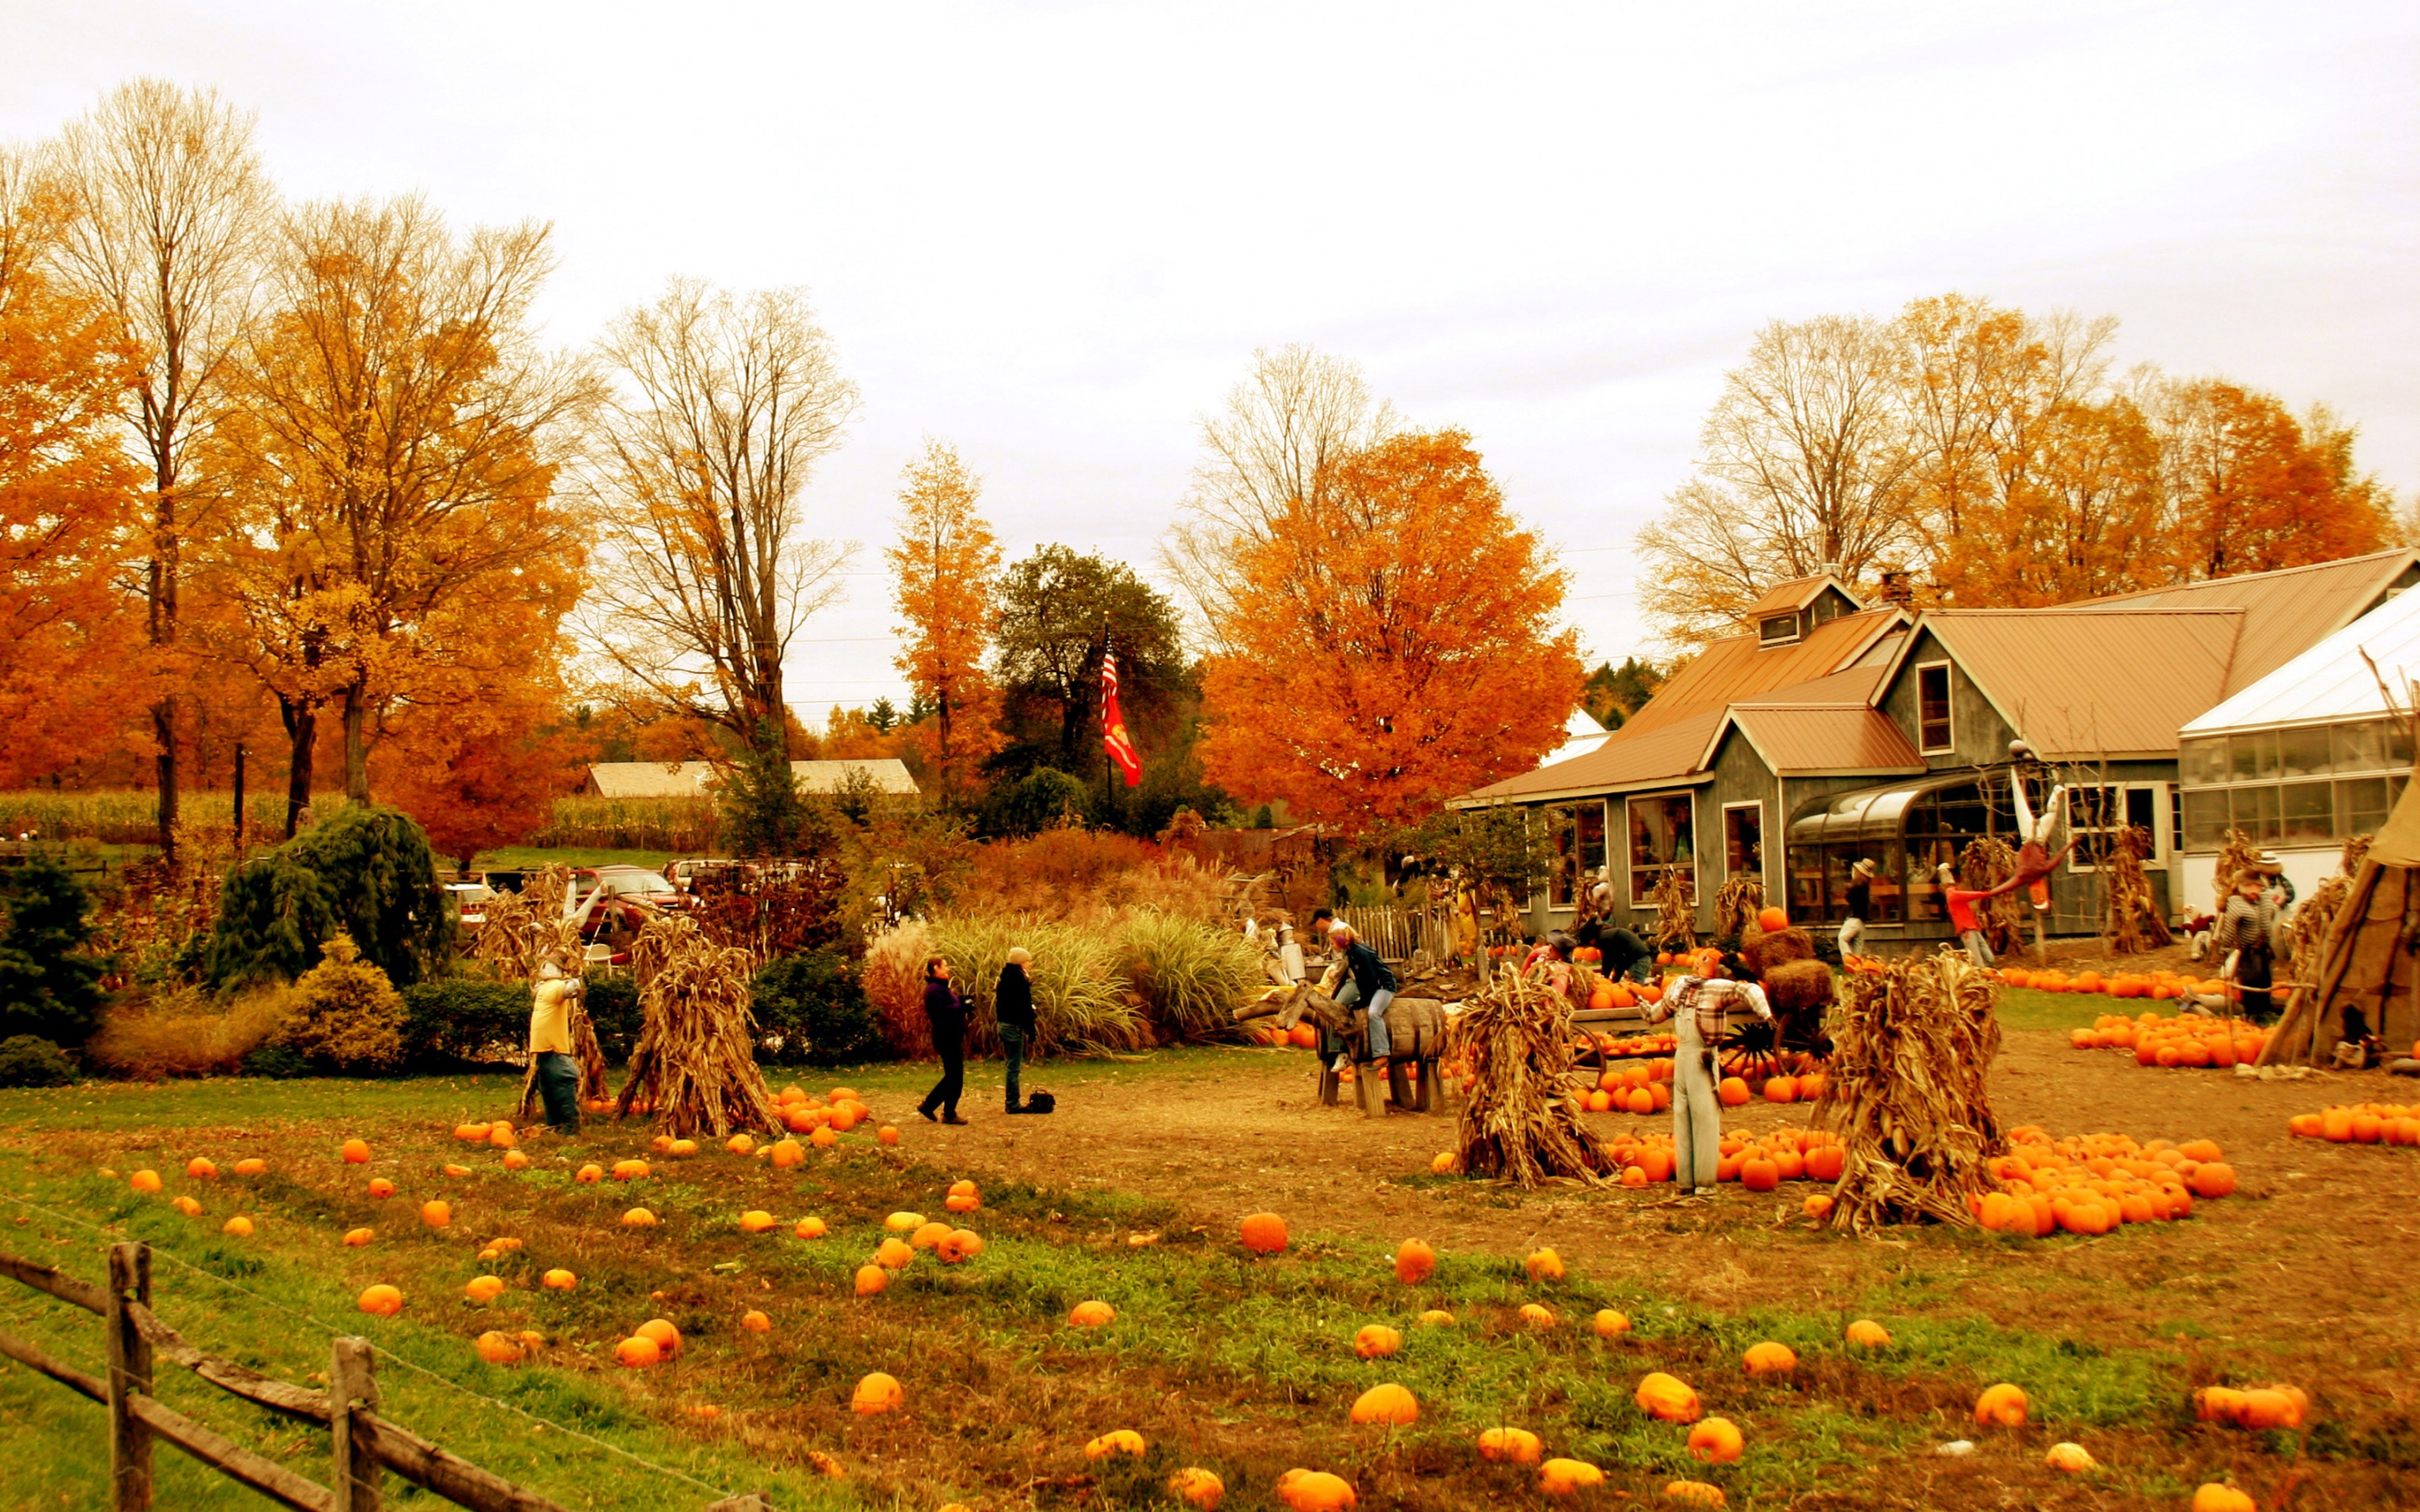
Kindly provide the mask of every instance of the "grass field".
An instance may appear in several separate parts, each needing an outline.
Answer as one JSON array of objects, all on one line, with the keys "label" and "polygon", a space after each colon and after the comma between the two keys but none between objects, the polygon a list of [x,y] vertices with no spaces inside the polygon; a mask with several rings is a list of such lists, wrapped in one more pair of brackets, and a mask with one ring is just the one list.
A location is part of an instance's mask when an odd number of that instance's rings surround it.
[{"label": "grass field", "polygon": [[[935,1131],[911,1114],[933,1068],[897,1065],[845,1076],[906,1138],[890,1150],[859,1133],[790,1172],[713,1148],[684,1161],[649,1155],[638,1123],[527,1141],[527,1170],[447,1137],[452,1125],[507,1110],[519,1079],[472,1076],[371,1083],[228,1081],[0,1094],[1,1247],[92,1277],[106,1237],[141,1237],[159,1251],[158,1310],[204,1347],[290,1381],[324,1369],[330,1334],[361,1331],[378,1342],[391,1416],[570,1507],[700,1507],[721,1491],[760,1488],[782,1508],[1145,1506],[1180,1465],[1218,1470],[1233,1508],[1274,1508],[1276,1479],[1297,1465],[1345,1474],[1370,1509],[1537,1505],[1531,1472],[1479,1462],[1471,1446],[1482,1427],[1511,1423],[1607,1472],[1601,1506],[1686,1476],[1720,1484],[1733,1507],[2180,1507],[2198,1481],[2233,1475],[2272,1495],[2313,1476],[2300,1505],[2406,1506],[2420,1489],[2397,1416],[2349,1383],[2394,1378],[2391,1341],[2330,1389],[2310,1371],[2314,1329],[2197,1301],[2226,1270],[2212,1250],[2255,1206],[2080,1242],[1920,1229],[1862,1245],[1785,1223],[1797,1196],[1514,1194],[1423,1172],[1442,1123],[1304,1107],[1308,1057],[1280,1051],[1198,1050],[1042,1068],[1063,1104],[1056,1120],[1001,1119],[980,1111],[997,1072],[975,1072],[976,1127]],[[103,1506],[103,1414],[59,1387],[0,1370],[0,1418],[21,1448],[0,1505]],[[855,1298],[850,1282],[900,1209],[939,1216],[949,1181],[982,1181],[984,1254],[959,1268],[922,1256],[877,1297]],[[2155,1102],[2204,1098],[2221,1083],[2065,1051],[2051,1033],[2098,1000],[2011,993],[2003,1012],[2059,1021],[2010,1033],[2045,1048],[2024,1064],[2108,1079],[2148,1133]],[[2194,1384],[2282,1371],[2310,1385],[2326,1413],[2313,1433],[2252,1435],[2193,1422]],[[1747,1436],[1736,1465],[1697,1466],[1678,1427],[1650,1421],[1630,1399],[1641,1374],[1678,1374]],[[324,1442],[173,1378],[168,1400],[309,1473],[324,1474]],[[89,1369],[99,1362],[98,1323],[15,1287],[0,1288],[0,1324]],[[613,1343],[652,1316],[675,1320],[689,1343],[675,1364],[637,1372],[612,1364]],[[1346,1421],[1357,1393],[1389,1380],[1418,1396],[1419,1422],[1390,1430]],[[2025,1386],[2034,1422],[2015,1432],[1973,1427],[1975,1392],[2001,1379]],[[1235,1241],[1235,1218],[1262,1204],[1287,1215],[1295,1242],[1282,1257],[1249,1257]],[[171,1465],[162,1505],[251,1507],[249,1494]],[[867,1419],[846,1408],[856,1380],[879,1368],[905,1383],[903,1411]],[[470,1346],[489,1327],[545,1335],[532,1364],[486,1365]],[[1415,1288],[1393,1279],[1392,1241],[1416,1232],[1437,1243],[1437,1273]],[[1748,1379],[1740,1354],[1761,1338],[1790,1344],[1801,1364],[1788,1380]],[[1141,1462],[1090,1462],[1082,1445],[1114,1427],[1137,1428],[1151,1446]],[[2083,1443],[2109,1470],[2069,1481],[2040,1464],[2054,1439]],[[640,1182],[577,1183],[577,1166],[637,1154],[655,1168]],[[194,1155],[268,1160],[264,1177],[188,1180]],[[1568,1279],[1530,1282],[1518,1257],[1542,1238],[1561,1245]],[[351,1299],[373,1281],[404,1290],[399,1319],[365,1319]],[[1883,1321],[1894,1348],[1860,1356],[1839,1341],[1854,1317]],[[1357,1359],[1354,1333],[1372,1322],[1402,1331],[1399,1355]],[[1118,1310],[1108,1329],[1070,1328],[1069,1308],[1095,1297]],[[463,1284],[485,1272],[509,1285],[491,1305],[464,1300]],[[1625,1312],[1631,1331],[1604,1340],[1588,1324],[1599,1307]],[[143,1165],[163,1173],[166,1193],[137,1197],[125,1178]],[[356,1134],[377,1153],[366,1170],[334,1155]],[[534,1285],[558,1264],[582,1278],[568,1295]],[[526,1246],[484,1264],[475,1250],[503,1234]],[[428,1197],[453,1204],[444,1230],[417,1218]],[[740,1232],[751,1207],[781,1220],[769,1235]],[[237,1211],[258,1226],[245,1241],[218,1232]],[[634,1203],[660,1219],[644,1230],[616,1221]],[[1557,1315],[1543,1332],[1518,1316],[1533,1301]],[[1932,1452],[1954,1437],[1979,1442],[1964,1459]],[[817,1242],[791,1232],[810,1213],[830,1226]],[[166,1206],[180,1192],[205,1205],[193,1220]],[[1417,1326],[1428,1307],[1454,1313],[1451,1328]],[[378,1232],[358,1250],[338,1238],[358,1225]],[[748,1309],[769,1315],[768,1334],[738,1326]],[[660,1468],[565,1437],[566,1427]]]},{"label": "grass field", "polygon": [[577,868],[613,865],[634,865],[660,871],[678,854],[668,850],[590,848],[545,848],[524,846],[500,848],[480,853],[474,859],[473,871],[534,870],[551,864]]}]

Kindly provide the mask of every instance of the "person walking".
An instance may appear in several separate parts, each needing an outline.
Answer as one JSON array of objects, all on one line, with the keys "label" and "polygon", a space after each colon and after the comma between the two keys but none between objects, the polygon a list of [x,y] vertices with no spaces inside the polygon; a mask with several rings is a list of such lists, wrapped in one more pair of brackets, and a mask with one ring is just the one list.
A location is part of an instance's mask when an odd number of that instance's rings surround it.
[{"label": "person walking", "polygon": [[579,1101],[580,1067],[574,1056],[569,1012],[583,990],[581,979],[568,977],[555,959],[542,961],[533,986],[533,1003],[528,1043],[547,1125],[557,1132],[577,1132],[581,1119]]},{"label": "person walking", "polygon": [[1676,1183],[1700,1196],[1714,1195],[1720,1157],[1720,1112],[1714,1048],[1727,1031],[1729,1009],[1737,1003],[1769,1023],[1773,1014],[1760,984],[1692,974],[1674,979],[1659,1001],[1644,1004],[1645,1021],[1652,1025],[1668,1018],[1674,1022],[1676,1044],[1672,1109]]},{"label": "person walking", "polygon": [[[1357,1003],[1366,1007],[1368,1017],[1368,1055],[1373,1061],[1384,1063],[1392,1053],[1385,1015],[1395,995],[1398,980],[1375,951],[1359,938],[1351,926],[1338,921],[1328,932],[1329,945],[1339,952],[1338,966],[1352,979],[1335,997],[1339,1005],[1349,1008]],[[1350,1055],[1340,1052],[1332,1067],[1340,1074],[1350,1068]]]},{"label": "person walking", "polygon": [[964,1037],[967,1018],[965,999],[951,983],[951,966],[945,956],[929,957],[925,970],[924,1005],[934,1046],[943,1064],[943,1073],[920,1104],[918,1112],[930,1121],[961,1126],[967,1122],[956,1111],[964,1085]]},{"label": "person walking", "polygon": [[2257,862],[2239,871],[2211,936],[2212,949],[2229,952],[2219,976],[2235,983],[2242,1013],[2257,1022],[2265,1022],[2274,1010],[2272,994],[2275,935],[2279,913],[2276,883],[2282,872],[2282,863],[2265,852]]},{"label": "person walking", "polygon": [[1852,867],[1847,893],[1847,914],[1838,932],[1838,948],[1843,959],[1855,951],[1871,914],[1871,880],[1876,871],[1875,863],[1869,858],[1858,858]]},{"label": "person walking", "polygon": [[995,992],[994,1011],[1004,1057],[1006,1114],[1018,1115],[1029,1112],[1021,1098],[1021,1072],[1025,1053],[1035,1028],[1032,984],[1027,969],[1032,958],[1024,947],[1011,949]]}]

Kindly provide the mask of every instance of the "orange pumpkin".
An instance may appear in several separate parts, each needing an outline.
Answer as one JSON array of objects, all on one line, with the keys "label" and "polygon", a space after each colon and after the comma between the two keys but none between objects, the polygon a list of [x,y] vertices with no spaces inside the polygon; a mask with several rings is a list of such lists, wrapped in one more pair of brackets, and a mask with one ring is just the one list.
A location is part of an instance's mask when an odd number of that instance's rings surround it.
[{"label": "orange pumpkin", "polygon": [[1797,1362],[1794,1352],[1786,1346],[1775,1341],[1763,1341],[1752,1346],[1745,1353],[1744,1364],[1751,1376],[1787,1375],[1795,1369]]},{"label": "orange pumpkin", "polygon": [[479,1357],[488,1363],[501,1365],[517,1363],[524,1357],[521,1344],[509,1335],[491,1330],[479,1335],[474,1346]]},{"label": "orange pumpkin", "polygon": [[904,1403],[904,1392],[900,1382],[887,1373],[874,1372],[864,1377],[856,1387],[851,1399],[852,1412],[865,1415],[878,1415],[898,1409]]},{"label": "orange pumpkin", "polygon": [[1574,1497],[1583,1490],[1601,1486],[1604,1480],[1603,1471],[1593,1464],[1568,1458],[1554,1458],[1546,1461],[1540,1467],[1539,1489],[1545,1495]]},{"label": "orange pumpkin", "polygon": [[222,1232],[232,1237],[242,1238],[251,1237],[254,1232],[254,1222],[245,1215],[239,1214],[229,1217],[223,1226]]},{"label": "orange pumpkin", "polygon": [[1597,1311],[1593,1319],[1593,1329],[1598,1337],[1612,1338],[1629,1331],[1632,1325],[1625,1314],[1610,1309]]},{"label": "orange pumpkin", "polygon": [[1297,1468],[1280,1477],[1275,1488],[1276,1495],[1294,1512],[1350,1512],[1357,1504],[1357,1494],[1350,1483],[1329,1473],[1311,1471]]},{"label": "orange pumpkin", "polygon": [[2052,1445],[2045,1457],[2044,1463],[2049,1468],[2069,1474],[2082,1474],[2094,1470],[2097,1465],[2091,1455],[2080,1445],[2072,1443],[2062,1442]]},{"label": "orange pumpkin", "polygon": [[605,1174],[601,1165],[592,1163],[582,1165],[575,1175],[575,1180],[583,1184],[594,1184],[601,1181]]},{"label": "orange pumpkin", "polygon": [[2002,1382],[1987,1388],[1978,1398],[1975,1412],[1975,1421],[1978,1427],[2023,1427],[2026,1422],[2029,1405],[2024,1392],[2014,1384]]},{"label": "orange pumpkin", "polygon": [[676,1326],[667,1319],[657,1318],[643,1323],[635,1332],[636,1336],[652,1339],[666,1357],[677,1355],[683,1348],[683,1339]]},{"label": "orange pumpkin", "polygon": [[890,1272],[880,1265],[869,1263],[860,1267],[854,1274],[854,1293],[860,1297],[874,1295],[883,1290],[889,1283]]},{"label": "orange pumpkin", "polygon": [[803,1164],[806,1157],[805,1149],[795,1140],[786,1138],[777,1142],[770,1147],[770,1164],[777,1168],[790,1168]]},{"label": "orange pumpkin", "polygon": [[951,1230],[933,1247],[937,1257],[944,1264],[958,1264],[979,1256],[984,1247],[984,1241],[971,1230],[960,1228]]},{"label": "orange pumpkin", "polygon": [[1530,1303],[1523,1304],[1519,1310],[1519,1315],[1527,1326],[1538,1330],[1550,1330],[1558,1326],[1558,1320],[1551,1310],[1539,1304]]},{"label": "orange pumpkin", "polygon": [[506,1290],[506,1283],[501,1278],[489,1273],[473,1278],[464,1288],[464,1294],[471,1301],[481,1303],[490,1302]]},{"label": "orange pumpkin", "polygon": [[1400,1283],[1415,1287],[1429,1278],[1435,1269],[1435,1257],[1433,1249],[1424,1240],[1409,1239],[1402,1243],[1395,1257],[1395,1273]]},{"label": "orange pumpkin", "polygon": [[1731,1463],[1740,1458],[1744,1449],[1744,1437],[1738,1427],[1728,1418],[1709,1416],[1691,1428],[1686,1446],[1691,1455],[1702,1463]]},{"label": "orange pumpkin", "polygon": [[162,1181],[157,1172],[147,1168],[137,1170],[131,1175],[130,1183],[132,1190],[139,1193],[152,1194],[162,1191]]},{"label": "orange pumpkin", "polygon": [[1139,1432],[1131,1429],[1116,1429],[1088,1442],[1085,1451],[1089,1459],[1101,1459],[1121,1455],[1140,1458],[1147,1452],[1146,1443]]},{"label": "orange pumpkin", "polygon": [[794,1229],[796,1237],[806,1240],[819,1240],[827,1235],[828,1227],[824,1220],[817,1216],[811,1215],[800,1220]]},{"label": "orange pumpkin", "polygon": [[1287,1247],[1289,1240],[1286,1225],[1282,1217],[1271,1212],[1258,1212],[1245,1217],[1240,1225],[1241,1241],[1247,1249],[1258,1254],[1272,1254],[1281,1252]]},{"label": "orange pumpkin", "polygon": [[575,1273],[566,1269],[556,1268],[548,1270],[541,1278],[541,1286],[548,1289],[566,1291],[576,1289],[578,1279]]},{"label": "orange pumpkin", "polygon": [[1635,1394],[1635,1401],[1641,1410],[1661,1421],[1693,1424],[1702,1413],[1697,1394],[1684,1382],[1668,1373],[1653,1372],[1643,1377]]},{"label": "orange pumpkin", "polygon": [[1216,1512],[1223,1496],[1223,1481],[1214,1473],[1202,1467],[1188,1467],[1171,1474],[1166,1484],[1170,1492],[1201,1512]]},{"label": "orange pumpkin", "polygon": [[365,1288],[357,1299],[357,1308],[365,1314],[380,1317],[394,1317],[400,1312],[403,1303],[402,1295],[397,1288],[387,1284],[378,1284]]},{"label": "orange pumpkin", "polygon": [[1713,1508],[1721,1508],[1727,1504],[1726,1493],[1720,1488],[1708,1483],[1693,1481],[1672,1481],[1664,1488],[1663,1496],[1666,1500],[1683,1505]]},{"label": "orange pumpkin", "polygon": [[631,1368],[646,1368],[660,1364],[664,1357],[661,1348],[654,1339],[642,1335],[634,1335],[622,1340],[615,1346],[615,1358],[620,1365]]},{"label": "orange pumpkin", "polygon": [[1528,1255],[1523,1262],[1529,1281],[1559,1281],[1565,1277],[1565,1268],[1557,1251],[1550,1247],[1543,1247]]},{"label": "orange pumpkin", "polygon": [[1383,1424],[1392,1426],[1410,1426],[1418,1421],[1419,1405],[1410,1391],[1398,1383],[1387,1382],[1369,1388],[1357,1398],[1350,1411],[1350,1421],[1356,1424]]},{"label": "orange pumpkin", "polygon": [[1874,1320],[1860,1319],[1849,1324],[1846,1333],[1846,1340],[1850,1345],[1866,1349],[1885,1349],[1891,1346],[1891,1336],[1884,1327]]},{"label": "orange pumpkin", "polygon": [[1535,1433],[1516,1427],[1494,1427],[1481,1432],[1478,1445],[1481,1458],[1491,1462],[1505,1462],[1527,1465],[1539,1463],[1543,1451],[1542,1440]]},{"label": "orange pumpkin", "polygon": [[761,1310],[752,1310],[743,1314],[739,1325],[745,1330],[757,1333],[770,1333],[772,1325],[769,1317]]},{"label": "orange pumpkin", "polygon": [[655,1227],[658,1221],[656,1216],[648,1208],[635,1207],[625,1211],[620,1221],[624,1227]]},{"label": "orange pumpkin", "polygon": [[384,1178],[375,1178],[368,1182],[366,1189],[370,1197],[381,1199],[393,1196],[397,1190],[392,1180]]},{"label": "orange pumpkin", "polygon": [[893,1271],[903,1270],[912,1262],[916,1253],[912,1245],[894,1238],[883,1240],[875,1256],[875,1262],[886,1269]]},{"label": "orange pumpkin", "polygon": [[345,1140],[340,1147],[340,1157],[345,1163],[357,1165],[369,1163],[371,1156],[370,1149],[365,1141],[356,1138]]},{"label": "orange pumpkin", "polygon": [[768,1212],[762,1210],[752,1210],[741,1214],[738,1220],[738,1226],[744,1233],[754,1234],[766,1232],[775,1226],[777,1220]]},{"label": "orange pumpkin", "polygon": [[1744,1106],[1750,1099],[1750,1091],[1745,1080],[1736,1076],[1723,1078],[1716,1090],[1719,1103],[1726,1106]]},{"label": "orange pumpkin", "polygon": [[2191,1505],[2191,1512],[2257,1512],[2257,1504],[2250,1495],[2235,1488],[2216,1483],[2206,1483],[2195,1490]]},{"label": "orange pumpkin", "polygon": [[342,1242],[349,1247],[363,1247],[371,1242],[375,1237],[374,1230],[368,1227],[357,1227],[347,1232]]},{"label": "orange pumpkin", "polygon": [[1115,1321],[1116,1312],[1108,1303],[1096,1300],[1088,1300],[1078,1304],[1071,1312],[1069,1321],[1074,1326],[1089,1328],[1105,1326]]},{"label": "orange pumpkin", "polygon": [[186,1173],[190,1178],[197,1180],[213,1180],[220,1174],[214,1163],[207,1158],[197,1156],[189,1161]]}]

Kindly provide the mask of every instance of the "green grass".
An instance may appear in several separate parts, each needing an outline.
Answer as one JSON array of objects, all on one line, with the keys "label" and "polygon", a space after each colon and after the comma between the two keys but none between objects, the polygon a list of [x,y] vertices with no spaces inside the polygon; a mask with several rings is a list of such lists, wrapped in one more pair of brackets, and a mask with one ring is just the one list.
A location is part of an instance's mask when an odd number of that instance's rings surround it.
[{"label": "green grass", "polygon": [[2172,1011],[2172,1005],[2127,1002],[2101,994],[2055,994],[2028,988],[2001,988],[1997,1011],[2003,1027],[2062,1030],[2090,1026],[2098,1016],[2130,1009],[2136,1013],[2154,1006]]},{"label": "green grass", "polygon": [[535,870],[551,864],[581,868],[612,865],[635,865],[657,871],[666,867],[677,853],[666,850],[588,848],[544,848],[523,846],[503,847],[479,853],[474,859],[473,871],[504,870]]}]

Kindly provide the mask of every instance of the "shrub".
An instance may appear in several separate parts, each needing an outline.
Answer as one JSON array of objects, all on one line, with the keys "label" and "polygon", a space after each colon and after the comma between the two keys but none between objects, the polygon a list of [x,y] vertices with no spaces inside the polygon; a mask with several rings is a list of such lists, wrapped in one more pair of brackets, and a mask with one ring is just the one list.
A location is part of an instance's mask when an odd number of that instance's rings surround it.
[{"label": "shrub", "polygon": [[459,976],[406,985],[399,994],[406,1013],[402,1033],[403,1056],[415,1065],[496,1058],[500,1054],[517,1058],[526,1045],[532,1002],[530,990],[521,984],[472,977]]},{"label": "shrub", "polygon": [[826,1066],[851,1064],[880,1057],[888,1047],[860,982],[850,975],[845,958],[830,950],[815,950],[776,957],[755,976],[752,1010],[756,1026],[760,1059]]},{"label": "shrub", "polygon": [[406,1012],[402,1000],[384,972],[361,956],[349,936],[337,935],[323,943],[320,962],[296,980],[291,1012],[274,1041],[315,1064],[344,1072],[373,1072],[390,1069],[401,1060]]},{"label": "shrub", "polygon": [[84,888],[54,857],[37,850],[23,865],[0,874],[0,1037],[34,1036],[58,1044],[82,1045],[92,1034],[100,1019],[101,963],[85,952],[91,934]]},{"label": "shrub", "polygon": [[799,853],[814,816],[798,785],[778,724],[768,721],[747,752],[721,777],[716,795],[724,843],[736,855],[752,857],[784,856]]},{"label": "shrub", "polygon": [[292,1079],[307,1075],[312,1069],[309,1062],[299,1053],[285,1045],[271,1044],[259,1047],[243,1057],[240,1063],[241,1074],[268,1079]]},{"label": "shrub", "polygon": [[0,1088],[40,1088],[70,1085],[78,1079],[74,1065],[57,1043],[31,1035],[20,1034],[0,1041]]},{"label": "shrub", "polygon": [[1162,1041],[1196,1041],[1237,1037],[1233,1009],[1269,984],[1260,950],[1233,932],[1154,910],[1136,915],[1126,925],[1120,947],[1125,973],[1148,1009]]},{"label": "shrub", "polygon": [[[959,989],[970,999],[969,1047],[983,1054],[999,1048],[992,999],[1008,949],[1020,944],[1031,951],[1036,1029],[1031,1052],[1036,1056],[1055,1051],[1094,1056],[1153,1043],[1152,1028],[1122,969],[1115,935],[1099,928],[1056,920],[993,915],[960,915],[934,921],[931,951],[950,958]],[[920,957],[917,1019],[922,1020]]]},{"label": "shrub", "polygon": [[406,984],[441,974],[449,959],[453,926],[435,875],[435,857],[422,830],[409,816],[390,809],[354,806],[343,810],[287,841],[268,856],[230,871],[225,884],[218,925],[209,948],[208,976],[211,985],[298,978],[320,960],[322,941],[341,932],[390,982]]},{"label": "shrub", "polygon": [[626,1065],[633,1050],[644,1024],[637,985],[631,975],[591,975],[583,980],[582,1000],[603,1054],[613,1063]]},{"label": "shrub", "polygon": [[1086,815],[1090,790],[1082,780],[1052,767],[1038,767],[1004,794],[999,803],[996,817],[999,827],[1010,835],[1028,836],[1062,826],[1070,815],[1080,822]]},{"label": "shrub", "polygon": [[112,1011],[86,1050],[91,1062],[111,1075],[139,1080],[235,1073],[279,1031],[290,1011],[293,989],[281,985],[248,991],[229,1000],[215,1001],[194,990]]}]

